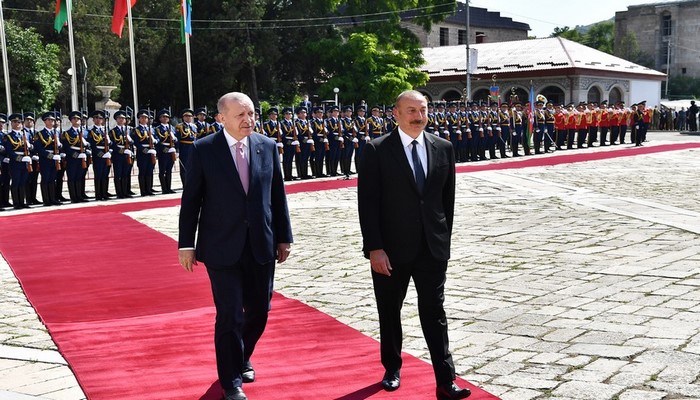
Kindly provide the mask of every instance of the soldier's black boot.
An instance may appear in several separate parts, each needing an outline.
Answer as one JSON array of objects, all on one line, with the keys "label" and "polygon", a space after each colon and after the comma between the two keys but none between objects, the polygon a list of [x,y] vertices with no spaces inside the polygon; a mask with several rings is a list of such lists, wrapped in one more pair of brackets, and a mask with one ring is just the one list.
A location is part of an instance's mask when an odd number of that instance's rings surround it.
[{"label": "soldier's black boot", "polygon": [[19,209],[23,208],[22,204],[20,199],[19,188],[15,187],[12,187],[11,190],[12,204],[14,209]]},{"label": "soldier's black boot", "polygon": [[138,176],[138,183],[140,192],[140,196],[144,197],[145,196],[149,195],[146,184],[146,177],[144,176]]},{"label": "soldier's black boot", "polygon": [[102,196],[105,200],[109,200],[110,198],[115,196],[109,193],[108,192],[109,182],[109,178],[102,178]]},{"label": "soldier's black boot", "polygon": [[121,199],[125,197],[123,191],[122,178],[120,178],[114,177],[114,183],[116,194],[117,199]]},{"label": "soldier's black boot", "polygon": [[122,193],[125,199],[126,198],[132,198],[133,195],[131,189],[131,184],[130,177],[122,177],[121,180]]},{"label": "soldier's black boot", "polygon": [[40,185],[41,196],[42,198],[42,202],[44,206],[51,206],[52,204],[49,197],[48,188],[49,185],[42,182]]},{"label": "soldier's black boot", "polygon": [[70,199],[63,196],[63,179],[57,179],[55,187],[55,189],[58,200],[65,202],[70,201]]},{"label": "soldier's black boot", "polygon": [[94,196],[96,201],[100,201],[103,200],[102,195],[101,180],[97,179],[99,178],[94,178],[93,183],[94,181],[94,188],[95,196]]},{"label": "soldier's black boot", "polygon": [[0,207],[11,207],[10,201],[10,184],[6,184],[8,185],[3,185],[0,189]]},{"label": "soldier's black boot", "polygon": [[156,192],[158,192],[158,190],[154,189],[153,184],[154,181],[153,174],[147,174],[146,176],[146,180],[148,192],[149,195],[155,195]]},{"label": "soldier's black boot", "polygon": [[310,164],[311,177],[315,177],[319,176],[316,174],[316,165],[315,161],[312,160],[310,163]]},{"label": "soldier's black boot", "polygon": [[87,195],[85,190],[86,184],[86,180],[85,178],[81,178],[77,183],[78,194],[80,198],[83,202],[87,201],[92,198],[91,197]]},{"label": "soldier's black boot", "polygon": [[163,175],[159,174],[159,180],[161,188],[161,192],[164,194],[168,193],[167,192],[167,188],[166,177]]},{"label": "soldier's black boot", "polygon": [[54,184],[50,183],[48,185],[47,183],[47,187],[49,198],[49,200],[52,205],[62,205],[62,203],[58,200],[56,192],[56,187]]},{"label": "soldier's black boot", "polygon": [[169,172],[167,173],[166,174],[166,178],[165,178],[167,186],[167,192],[165,193],[172,194],[176,193],[172,188],[172,174],[173,173]]},{"label": "soldier's black boot", "polygon": [[74,182],[68,181],[68,183],[67,183],[70,201],[72,203],[76,203],[79,201],[78,200],[75,193],[75,186]]}]

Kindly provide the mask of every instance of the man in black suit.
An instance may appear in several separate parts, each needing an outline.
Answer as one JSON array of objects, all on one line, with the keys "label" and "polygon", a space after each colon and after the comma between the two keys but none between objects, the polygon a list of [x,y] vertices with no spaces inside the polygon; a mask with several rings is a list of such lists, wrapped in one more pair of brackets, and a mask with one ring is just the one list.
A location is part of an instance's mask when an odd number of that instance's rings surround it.
[{"label": "man in black suit", "polygon": [[430,353],[437,385],[436,394],[438,399],[462,399],[470,396],[470,391],[454,385],[455,371],[449,347],[446,315],[443,307],[447,262],[450,256],[450,244],[454,210],[455,186],[455,158],[452,143],[424,131],[427,121],[427,101],[419,91],[407,91],[398,96],[394,110],[398,125],[391,133],[368,143],[365,148],[358,178],[358,205],[365,257],[370,259],[374,289],[379,316],[381,360],[385,370],[382,385],[385,390],[392,391],[400,387],[402,332],[400,316],[409,281],[413,278],[418,296],[418,310],[422,328]]},{"label": "man in black suit", "polygon": [[[205,264],[211,283],[216,310],[215,343],[218,376],[226,400],[246,400],[241,384],[254,381],[255,375],[250,358],[267,322],[273,288],[275,262],[284,262],[291,251],[292,233],[277,148],[274,141],[259,134],[254,134],[255,112],[251,99],[244,94],[233,92],[220,97],[218,106],[223,124],[223,129],[194,143],[187,166],[187,182],[182,195],[179,223],[179,262],[189,272],[199,260]],[[195,246],[195,234],[198,230],[197,241]]]}]

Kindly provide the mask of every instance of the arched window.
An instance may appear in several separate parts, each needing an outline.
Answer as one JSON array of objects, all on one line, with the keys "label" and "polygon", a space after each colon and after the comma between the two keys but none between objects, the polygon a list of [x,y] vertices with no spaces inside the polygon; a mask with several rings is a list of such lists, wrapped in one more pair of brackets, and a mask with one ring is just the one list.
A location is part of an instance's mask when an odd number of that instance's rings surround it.
[{"label": "arched window", "polygon": [[600,89],[594,86],[589,89],[587,96],[587,102],[592,103],[590,102],[600,103],[602,97]]},{"label": "arched window", "polygon": [[616,87],[615,87],[610,91],[609,98],[609,102],[610,104],[614,104],[620,101],[623,101],[623,97],[622,93],[620,89]]},{"label": "arched window", "polygon": [[442,100],[449,102],[454,101],[460,101],[462,96],[460,92],[458,90],[452,89],[444,93]]},{"label": "arched window", "polygon": [[547,86],[541,90],[540,94],[546,97],[548,101],[552,101],[555,104],[561,104],[565,103],[565,94],[563,90],[557,86]]},{"label": "arched window", "polygon": [[513,87],[511,88],[501,88],[502,90],[501,98],[503,103],[510,104],[514,102],[519,100],[523,105],[529,101],[529,92],[523,88],[517,87]]},{"label": "arched window", "polygon": [[488,89],[484,88],[483,88],[474,92],[474,94],[470,100],[476,102],[481,103],[479,102],[488,103],[489,91]]}]

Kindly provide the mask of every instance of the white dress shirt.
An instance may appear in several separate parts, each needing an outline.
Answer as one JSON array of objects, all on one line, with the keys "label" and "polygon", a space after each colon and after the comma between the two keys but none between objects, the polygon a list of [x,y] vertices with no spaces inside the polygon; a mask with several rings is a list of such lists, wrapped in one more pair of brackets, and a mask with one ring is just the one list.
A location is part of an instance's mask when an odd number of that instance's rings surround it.
[{"label": "white dress shirt", "polygon": [[[415,175],[415,168],[413,164],[412,149],[412,143],[414,139],[407,134],[399,127],[399,136],[401,140],[407,159]],[[427,150],[425,144],[425,139],[424,134],[422,131],[416,139],[415,139],[418,143],[417,148],[418,156],[421,162],[426,177],[426,179],[428,175]]]}]

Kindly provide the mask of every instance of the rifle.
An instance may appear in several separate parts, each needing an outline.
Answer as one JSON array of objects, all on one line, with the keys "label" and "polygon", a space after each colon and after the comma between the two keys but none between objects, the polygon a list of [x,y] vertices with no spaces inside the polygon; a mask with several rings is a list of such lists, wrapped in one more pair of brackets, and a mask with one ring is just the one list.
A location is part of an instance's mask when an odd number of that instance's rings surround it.
[{"label": "rifle", "polygon": [[[153,137],[151,129],[150,125],[146,127],[149,141],[149,150],[154,150],[154,144]],[[156,163],[156,156],[155,154],[151,154],[151,161],[154,166]]]},{"label": "rifle", "polygon": [[[278,121],[273,121],[276,123],[275,128],[275,129],[277,133],[277,143],[281,143],[283,144],[281,132],[281,123]],[[282,145],[283,146],[278,146],[280,156],[284,154],[284,146]]]},{"label": "rifle", "polygon": [[307,142],[311,141],[310,146],[310,152],[313,153],[315,152],[315,145],[313,141],[313,135],[311,127],[311,122],[308,120],[302,120],[307,123],[306,124],[306,138]]},{"label": "rifle", "polygon": [[[78,131],[79,150],[81,154],[85,154],[84,138],[82,132],[82,118],[80,118],[80,125]],[[87,168],[87,163],[86,158],[81,158],[81,166],[82,170]]]},{"label": "rifle", "polygon": [[[169,147],[171,148],[175,148],[174,140],[173,136],[173,132],[171,128],[169,122],[167,126],[168,127],[168,131],[167,132],[169,136]],[[171,156],[173,162],[177,161],[177,152],[173,152],[172,151]]]},{"label": "rifle", "polygon": [[[24,154],[25,158],[29,156],[29,151],[27,138],[25,132],[21,132],[23,141]],[[32,173],[33,171],[32,164],[31,160],[30,162],[26,163],[28,173]]]},{"label": "rifle", "polygon": [[[59,137],[58,132],[57,134],[56,128],[53,128],[52,131],[53,135],[54,147],[54,155],[58,155],[60,154],[58,145]],[[61,161],[56,159],[55,163],[55,167],[56,171],[60,171],[61,169]]]},{"label": "rifle", "polygon": [[[103,138],[104,146],[103,150],[105,154],[109,154],[109,137],[107,131],[104,132]],[[113,164],[112,163],[111,158],[107,158],[105,162],[106,166],[109,167]]]}]

